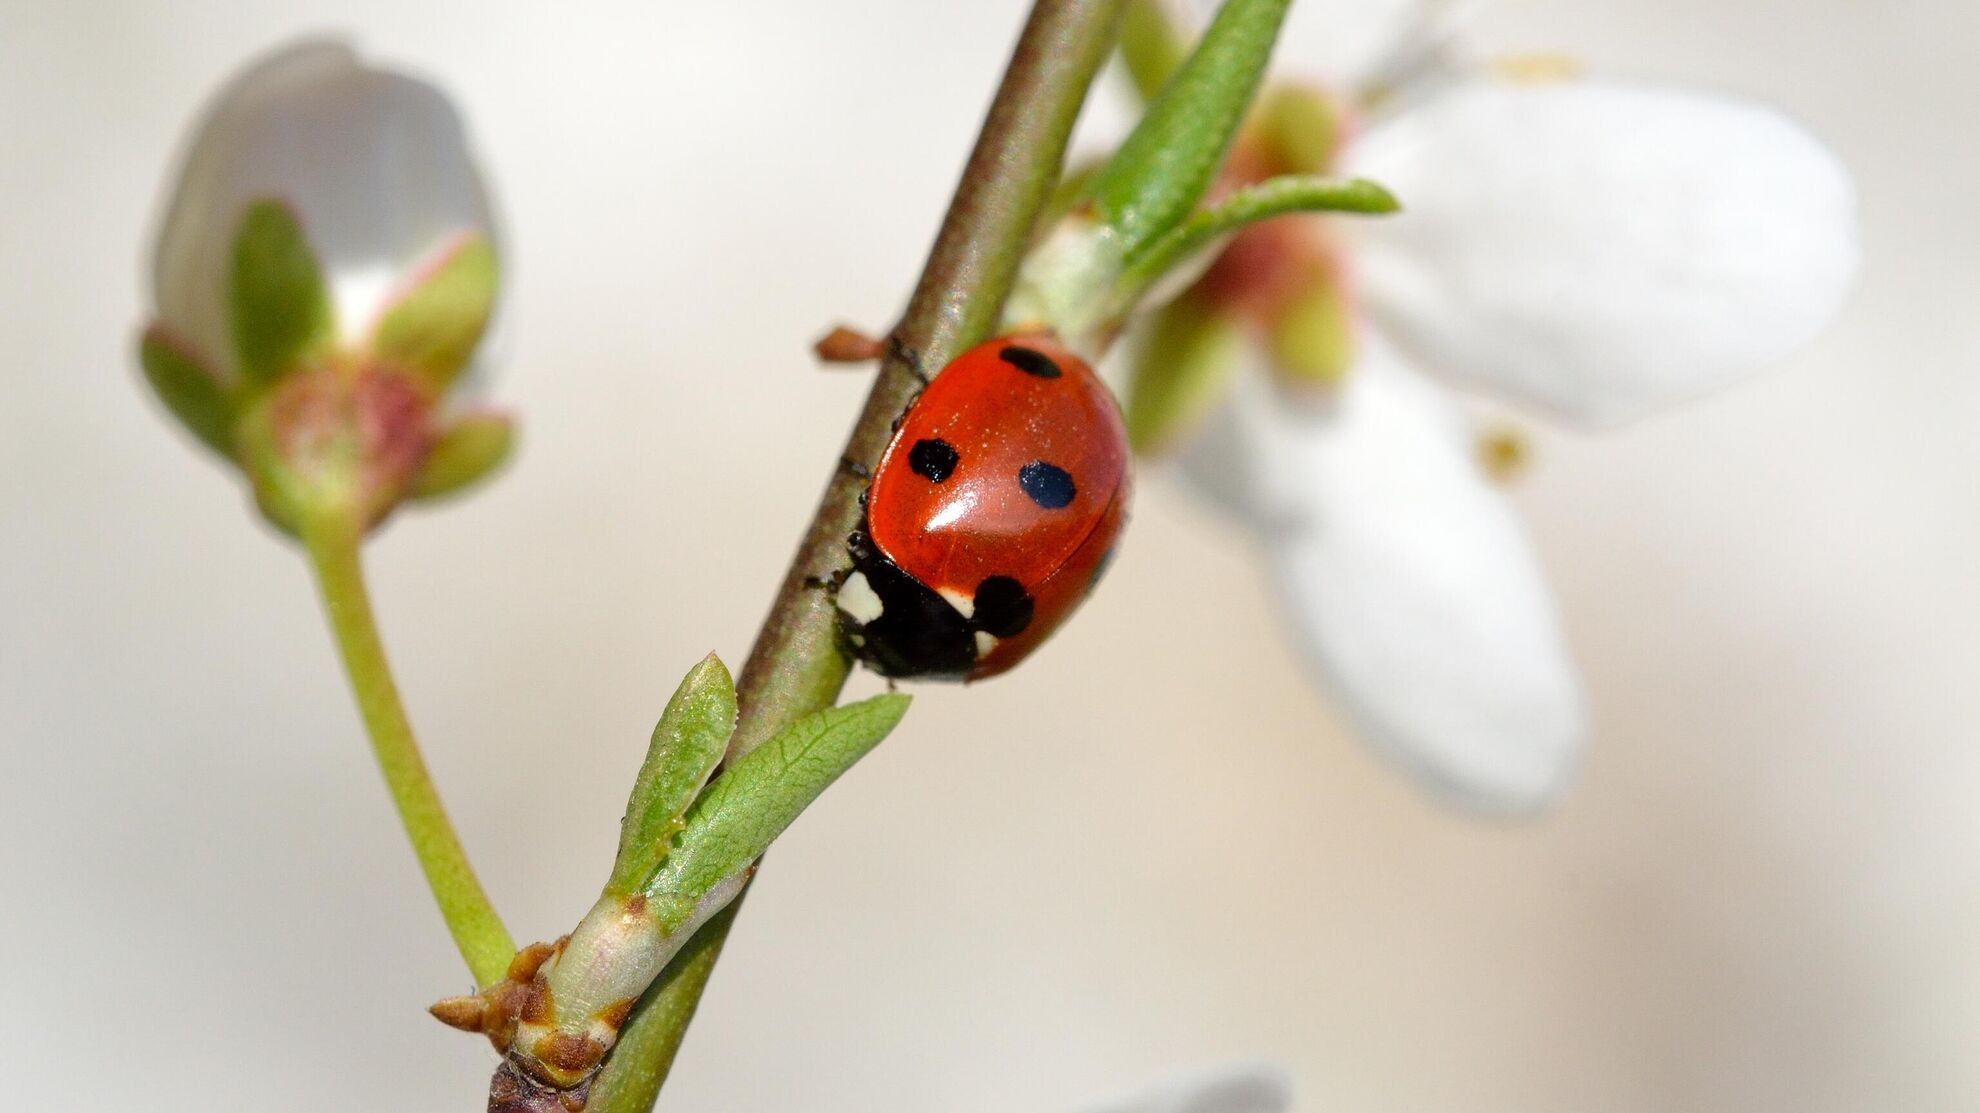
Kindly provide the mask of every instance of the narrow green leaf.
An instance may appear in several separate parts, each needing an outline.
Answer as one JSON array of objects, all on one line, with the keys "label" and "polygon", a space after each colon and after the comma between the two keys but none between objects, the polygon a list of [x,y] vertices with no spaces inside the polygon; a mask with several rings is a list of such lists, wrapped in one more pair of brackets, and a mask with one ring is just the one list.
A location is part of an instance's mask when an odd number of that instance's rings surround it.
[{"label": "narrow green leaf", "polygon": [[683,817],[722,758],[736,721],[737,703],[730,672],[712,653],[690,670],[671,698],[653,732],[648,753],[636,780],[622,823],[620,845],[607,891],[631,894],[644,887],[669,854],[673,839],[684,827]]},{"label": "narrow green leaf", "polygon": [[1139,454],[1156,454],[1168,449],[1197,424],[1221,396],[1238,364],[1244,340],[1239,324],[1188,291],[1153,315],[1154,320],[1135,351],[1128,386],[1125,421],[1133,449]]},{"label": "narrow green leaf", "polygon": [[235,412],[227,392],[215,374],[201,364],[161,326],[154,324],[144,332],[140,345],[140,361],[146,380],[170,412],[206,446],[224,457],[232,458]]},{"label": "narrow green leaf", "polygon": [[1184,39],[1170,20],[1161,0],[1132,0],[1123,12],[1119,41],[1120,52],[1132,83],[1144,101],[1152,100],[1182,64],[1187,52]]},{"label": "narrow green leaf", "polygon": [[507,414],[482,412],[462,415],[445,428],[412,483],[408,496],[421,500],[447,497],[461,492],[490,476],[508,457],[514,442],[514,422]]},{"label": "narrow green leaf", "polygon": [[1199,211],[1128,258],[1119,288],[1137,294],[1210,242],[1252,223],[1297,212],[1344,212],[1364,214],[1390,214],[1400,209],[1395,197],[1380,185],[1364,179],[1341,180],[1303,175],[1287,175],[1266,180],[1235,192],[1214,208]]},{"label": "narrow green leaf", "polygon": [[687,827],[646,891],[678,918],[714,886],[744,869],[764,851],[824,789],[887,736],[906,712],[909,696],[888,694],[814,713],[796,721],[738,760],[714,780],[686,816]]},{"label": "narrow green leaf", "polygon": [[284,203],[273,199],[254,202],[244,213],[234,241],[229,304],[231,330],[244,376],[256,380],[269,381],[324,354],[336,341],[335,313],[318,263],[294,214]]},{"label": "narrow green leaf", "polygon": [[1120,230],[1125,252],[1133,255],[1141,245],[1172,228],[1196,208],[1211,183],[1260,83],[1290,0],[1226,0],[1201,39],[1095,182],[1094,199],[1102,220]]},{"label": "narrow green leaf", "polygon": [[467,366],[485,330],[495,303],[500,275],[496,256],[488,236],[475,232],[461,237],[424,269],[415,282],[382,316],[370,343],[374,352],[384,359],[425,379],[437,393],[446,390]]}]

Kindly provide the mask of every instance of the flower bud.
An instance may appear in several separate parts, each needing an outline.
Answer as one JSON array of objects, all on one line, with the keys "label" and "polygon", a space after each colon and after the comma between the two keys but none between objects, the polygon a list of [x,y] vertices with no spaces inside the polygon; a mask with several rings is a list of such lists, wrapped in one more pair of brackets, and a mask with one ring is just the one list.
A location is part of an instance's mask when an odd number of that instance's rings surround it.
[{"label": "flower bud", "polygon": [[316,519],[337,515],[368,528],[405,498],[452,493],[491,473],[510,447],[510,423],[498,414],[449,415],[450,395],[477,357],[497,300],[497,252],[489,200],[456,111],[438,89],[413,77],[366,66],[342,43],[310,42],[283,50],[247,68],[220,92],[195,130],[161,221],[153,262],[153,311],[140,351],[147,379],[174,416],[206,444],[245,470],[266,515],[292,533]]}]

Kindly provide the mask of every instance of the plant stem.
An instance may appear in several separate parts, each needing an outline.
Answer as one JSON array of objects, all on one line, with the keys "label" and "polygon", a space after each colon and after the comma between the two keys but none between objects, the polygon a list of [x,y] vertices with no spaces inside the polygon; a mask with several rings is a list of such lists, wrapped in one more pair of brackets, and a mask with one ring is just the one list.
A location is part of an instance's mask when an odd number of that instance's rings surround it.
[{"label": "plant stem", "polygon": [[317,579],[323,604],[375,754],[406,833],[450,932],[476,983],[484,988],[501,979],[517,949],[479,883],[447,815],[422,758],[392,675],[373,615],[361,563],[362,528],[344,516],[326,515],[303,529],[303,539]]},{"label": "plant stem", "polygon": [[698,931],[647,992],[593,1086],[585,1113],[643,1113],[651,1109],[667,1076],[721,952],[731,926],[742,905],[746,890]]},{"label": "plant stem", "polygon": [[[852,667],[839,642],[833,600],[822,585],[849,566],[844,542],[860,520],[859,496],[894,427],[924,379],[994,328],[1042,209],[1057,181],[1069,132],[1095,76],[1109,53],[1124,0],[1036,0],[906,311],[891,337],[891,348],[738,680],[740,715],[729,758],[748,752],[787,723],[834,703]],[[645,1113],[663,1084],[738,908],[734,906],[708,924],[644,996],[593,1090],[590,1113]]]}]

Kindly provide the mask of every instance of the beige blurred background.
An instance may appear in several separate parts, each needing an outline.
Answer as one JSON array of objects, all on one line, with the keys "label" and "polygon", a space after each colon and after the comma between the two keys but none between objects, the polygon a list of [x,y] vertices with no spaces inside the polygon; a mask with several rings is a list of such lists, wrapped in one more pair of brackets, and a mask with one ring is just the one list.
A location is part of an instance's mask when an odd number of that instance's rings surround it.
[{"label": "beige blurred background", "polygon": [[[1980,580],[1976,152],[1980,10],[1968,0],[1513,0],[1480,24],[1494,47],[1571,50],[1601,71],[1724,89],[1781,103],[1837,145],[1860,176],[1869,263],[1840,326],[1787,367],[1710,402],[1602,439],[1547,434],[1520,490],[1591,684],[1599,736],[1573,795],[1541,822],[1485,826],[1440,812],[1356,747],[1286,658],[1245,544],[1170,484],[1153,478],[1110,586],[1032,666],[980,690],[925,689],[906,728],[810,813],[772,856],[683,1057],[671,1109],[1066,1111],[1176,1068],[1247,1055],[1285,1061],[1309,1111],[1946,1111],[1980,1108]],[[0,952],[0,1058],[10,1110],[469,1110],[492,1057],[419,1011],[466,984],[388,810],[295,554],[248,518],[240,492],[155,413],[131,369],[140,257],[164,167],[192,110],[242,57],[299,31],[346,27],[375,55],[432,74],[461,99],[497,183],[511,231],[510,357],[491,393],[525,415],[525,452],[509,476],[464,505],[401,517],[372,550],[385,624],[436,772],[510,925],[529,939],[567,930],[600,883],[643,736],[680,671],[711,647],[740,660],[865,385],[861,374],[815,372],[804,347],[830,321],[885,325],[906,293],[1023,7],[1019,1],[657,4],[0,1]],[[1110,83],[1100,124],[1124,111]]]}]

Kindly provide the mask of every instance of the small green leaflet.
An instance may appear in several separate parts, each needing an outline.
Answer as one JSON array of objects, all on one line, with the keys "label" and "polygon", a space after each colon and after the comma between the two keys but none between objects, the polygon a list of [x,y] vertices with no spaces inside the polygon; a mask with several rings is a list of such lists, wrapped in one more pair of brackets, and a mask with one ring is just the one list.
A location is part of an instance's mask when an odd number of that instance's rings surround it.
[{"label": "small green leaflet", "polygon": [[461,416],[445,428],[413,481],[409,494],[416,499],[443,498],[461,492],[491,475],[504,461],[512,449],[514,438],[514,422],[504,413],[474,413]]},{"label": "small green leaflet", "polygon": [[493,246],[485,234],[468,232],[454,241],[431,263],[423,267],[415,283],[383,313],[371,341],[372,350],[384,360],[425,380],[436,394],[445,391],[468,365],[492,314],[498,287],[498,266]]},{"label": "small green leaflet", "polygon": [[638,775],[622,823],[620,845],[607,891],[630,894],[643,889],[669,854],[672,840],[684,827],[682,819],[716,766],[720,763],[736,721],[737,707],[733,683],[725,665],[711,653],[690,670],[675,692],[653,732],[648,753]]},{"label": "small green leaflet", "polygon": [[681,921],[708,890],[750,866],[823,790],[886,737],[905,713],[911,699],[904,694],[886,694],[848,705],[826,709],[795,721],[733,764],[711,783],[686,816],[686,829],[646,890],[663,916]]},{"label": "small green leaflet", "polygon": [[1226,0],[1194,49],[1151,104],[1148,111],[1093,183],[1093,196],[1099,218],[1119,231],[1123,250],[1132,257],[1141,246],[1175,226],[1197,208],[1232,142],[1263,76],[1290,0]]},{"label": "small green leaflet", "polygon": [[147,381],[171,413],[207,446],[224,457],[233,457],[233,428],[235,413],[227,392],[213,373],[199,363],[159,325],[154,325],[143,334],[140,347],[140,361]]},{"label": "small green leaflet", "polygon": [[318,263],[294,214],[283,202],[271,199],[254,202],[245,211],[234,240],[229,297],[230,326],[243,375],[250,380],[271,381],[326,354],[337,340],[334,312]]},{"label": "small green leaflet", "polygon": [[1163,0],[1130,0],[1121,17],[1119,40],[1120,54],[1137,93],[1145,101],[1154,99],[1187,56],[1187,45],[1172,25]]}]

